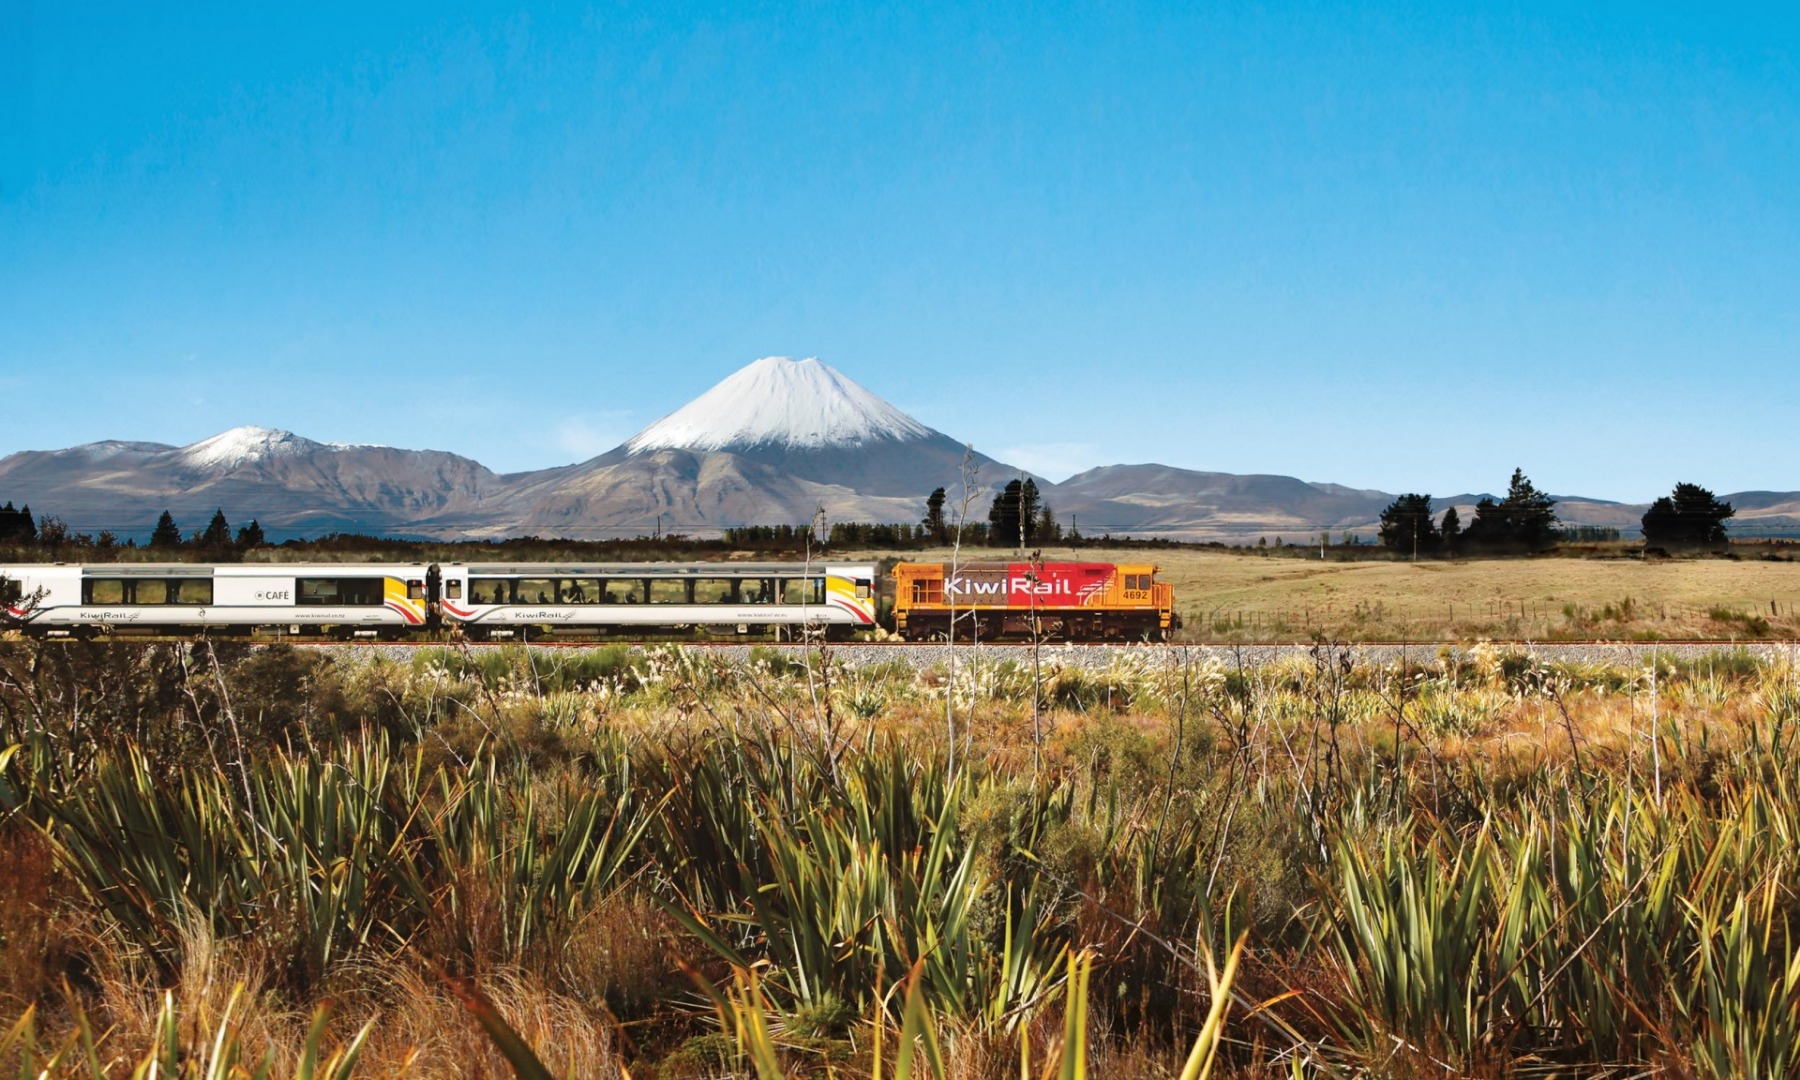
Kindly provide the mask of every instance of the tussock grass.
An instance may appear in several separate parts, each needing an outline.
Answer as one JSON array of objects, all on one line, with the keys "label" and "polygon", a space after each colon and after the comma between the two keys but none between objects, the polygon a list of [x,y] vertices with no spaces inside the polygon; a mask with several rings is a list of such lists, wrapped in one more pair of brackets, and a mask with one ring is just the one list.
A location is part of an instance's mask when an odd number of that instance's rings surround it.
[{"label": "tussock grass", "polygon": [[361,1075],[507,1076],[514,1068],[464,1003],[487,999],[558,1076],[861,1076],[906,1069],[943,1076],[1409,1075],[1544,1075],[1663,1069],[1696,1076],[1795,1075],[1800,1065],[1800,947],[1791,879],[1800,855],[1800,672],[1740,650],[1637,667],[1551,663],[1491,645],[1399,665],[1371,665],[1335,645],[1262,666],[1210,661],[1178,648],[1138,651],[1101,669],[999,662],[975,653],[948,672],[758,652],[739,665],[702,651],[423,650],[406,659],[67,644],[0,651],[0,874],[0,1032],[17,1031],[0,1068],[95,1037],[101,1075],[123,1075],[173,1041],[179,1061],[201,1061],[216,1043],[285,1077],[338,1049]]}]

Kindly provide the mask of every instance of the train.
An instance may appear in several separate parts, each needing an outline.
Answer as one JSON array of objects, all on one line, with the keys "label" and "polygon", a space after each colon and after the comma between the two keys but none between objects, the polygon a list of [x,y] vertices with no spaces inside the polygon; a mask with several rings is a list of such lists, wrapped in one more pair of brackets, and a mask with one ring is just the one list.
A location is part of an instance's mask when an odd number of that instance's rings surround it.
[{"label": "train", "polygon": [[549,564],[73,564],[0,566],[0,600],[6,624],[35,636],[163,635],[201,631],[252,636],[395,640],[444,633],[482,640],[604,636],[681,629],[842,637],[876,626],[875,567],[866,565],[745,563],[553,565]]},{"label": "train", "polygon": [[860,631],[892,629],[908,640],[1027,637],[1072,640],[1160,639],[1179,626],[1169,586],[1154,581],[1155,567],[1090,563],[897,564],[892,573],[892,612],[884,612],[874,564],[708,562],[574,565],[522,563],[484,564],[307,563],[31,564],[0,566],[0,628],[36,637],[172,636],[199,633],[266,638],[406,640],[449,637],[493,641],[694,633],[845,640]]}]

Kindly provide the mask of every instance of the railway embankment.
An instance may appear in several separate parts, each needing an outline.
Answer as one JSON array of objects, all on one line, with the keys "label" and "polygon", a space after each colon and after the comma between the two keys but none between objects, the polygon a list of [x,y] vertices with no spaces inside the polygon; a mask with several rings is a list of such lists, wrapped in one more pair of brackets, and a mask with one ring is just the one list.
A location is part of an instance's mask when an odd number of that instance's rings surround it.
[{"label": "railway embankment", "polygon": [[[1717,653],[1745,653],[1761,662],[1793,662],[1800,657],[1800,641],[1594,642],[1487,642],[1333,643],[1325,647],[1307,643],[1045,644],[1035,647],[1027,643],[957,644],[858,642],[826,645],[822,651],[830,660],[854,667],[899,661],[923,669],[958,662],[1053,664],[1065,667],[1103,668],[1121,660],[1172,664],[1213,662],[1249,667],[1311,656],[1318,647],[1367,665],[1469,657],[1478,647],[1523,654],[1546,663],[1645,665],[1657,659],[1692,661]],[[348,656],[388,654],[422,648],[529,649],[546,653],[618,647],[616,643],[595,643],[446,645],[441,643],[329,643],[305,646]],[[630,644],[633,650],[692,649],[734,663],[747,661],[753,652],[801,656],[821,649],[786,643],[751,644],[682,642]]]}]

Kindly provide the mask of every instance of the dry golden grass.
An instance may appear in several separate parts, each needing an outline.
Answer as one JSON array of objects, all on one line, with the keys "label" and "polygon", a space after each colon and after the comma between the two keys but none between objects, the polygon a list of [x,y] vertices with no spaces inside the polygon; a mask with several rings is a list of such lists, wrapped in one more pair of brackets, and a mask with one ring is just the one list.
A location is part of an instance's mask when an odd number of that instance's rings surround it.
[{"label": "dry golden grass", "polygon": [[[775,656],[728,662],[711,654],[663,653],[605,677],[573,651],[450,651],[333,660],[307,692],[371,716],[384,703],[399,715],[456,718],[480,707],[482,737],[532,749],[532,769],[513,780],[549,794],[570,774],[594,783],[623,746],[636,750],[633,777],[667,814],[664,799],[724,759],[771,764],[711,772],[718,800],[686,804],[722,810],[741,794],[759,817],[794,818],[792,787],[836,798],[824,766],[774,752],[791,745],[829,748],[854,767],[860,755],[903,749],[909,787],[931,791],[949,737],[945,708],[954,705],[959,757],[987,775],[956,805],[981,875],[1006,873],[1001,856],[1029,839],[1031,881],[1059,882],[1045,949],[1064,939],[1099,955],[1089,1076],[1172,1077],[1197,1004],[1204,1001],[1198,974],[1141,932],[1196,942],[1215,898],[1254,932],[1244,974],[1249,1000],[1275,1002],[1285,1022],[1348,1062],[1366,1049],[1350,1047],[1295,995],[1350,1010],[1357,987],[1305,936],[1328,924],[1314,913],[1343,902],[1321,822],[1349,854],[1382,831],[1398,842],[1427,824],[1469,839],[1488,821],[1542,823],[1544,808],[1599,817],[1612,805],[1629,805],[1640,836],[1658,835],[1642,820],[1690,796],[1693,814],[1715,803],[1722,791],[1759,791],[1792,774],[1793,724],[1800,722],[1800,675],[1791,665],[1722,649],[1710,656],[1614,666],[1536,660],[1520,649],[1419,650],[1404,664],[1373,665],[1330,647],[1248,668],[1195,650],[1144,650],[1114,659],[1106,669],[1062,668],[1053,659],[1040,672],[968,650],[955,678],[893,662],[806,674],[773,663]],[[382,941],[352,950],[300,985],[280,973],[292,941],[279,924],[218,938],[198,924],[182,930],[166,971],[113,930],[69,868],[58,870],[42,832],[22,815],[0,821],[0,1028],[34,1001],[59,1039],[70,1034],[72,1006],[107,1031],[106,1054],[141,1054],[151,1039],[164,992],[177,1005],[184,1045],[203,1044],[239,987],[245,988],[234,1023],[248,1051],[272,1052],[278,1075],[288,1075],[314,1008],[335,1002],[332,1044],[374,1020],[360,1076],[501,1077],[510,1075],[441,972],[470,977],[559,1075],[709,1080],[731,1074],[728,1042],[685,972],[704,971],[717,984],[729,976],[718,957],[660,902],[689,887],[691,868],[715,881],[737,858],[690,860],[690,851],[735,849],[650,846],[628,886],[585,902],[569,923],[511,952],[495,937],[498,895],[455,880],[404,941]],[[1386,1040],[1343,1075],[1523,1075],[1522,1061],[1440,1050],[1401,1062]],[[949,1078],[992,1080],[1019,1074],[1017,1036],[964,1019],[948,1047]],[[789,1027],[792,1075],[868,1077],[867,1044]],[[477,760],[468,731],[441,726],[415,733],[429,760]],[[1249,1043],[1270,1032],[1233,1017],[1236,1044],[1226,1076],[1276,1075]],[[1028,1022],[1034,1061],[1049,1058],[1060,1032],[1061,1012],[1048,1006]],[[1743,848],[1744,881],[1759,873],[1756,853],[1800,835],[1787,816]],[[687,837],[746,819],[697,813],[671,818]],[[84,780],[44,789],[44,799],[81,796]],[[1767,867],[1793,866],[1791,845],[1770,849]],[[1002,912],[997,876],[979,912]],[[537,804],[553,836],[557,813],[548,794]],[[996,922],[967,940],[991,949]],[[1649,1015],[1673,1000],[1644,990]],[[239,708],[257,699],[246,678],[236,694]],[[762,963],[774,973],[786,954],[770,949]],[[810,842],[784,848],[789,857],[820,850]]]},{"label": "dry golden grass", "polygon": [[[1291,549],[1260,554],[1189,549],[1046,548],[1046,560],[1156,563],[1160,579],[1172,583],[1188,640],[1300,640],[1317,633],[1339,639],[1471,640],[1476,638],[1673,639],[1737,640],[1790,637],[1800,632],[1800,563],[1742,559],[1604,559],[1569,557],[1419,561],[1323,561]],[[964,560],[1007,558],[1008,552],[984,548],[963,550]],[[906,555],[913,561],[948,561],[948,548]],[[861,552],[841,558],[880,558],[884,553]],[[1714,611],[1740,614],[1742,618],[1711,618]],[[1766,620],[1769,629],[1758,632],[1755,619]]]}]

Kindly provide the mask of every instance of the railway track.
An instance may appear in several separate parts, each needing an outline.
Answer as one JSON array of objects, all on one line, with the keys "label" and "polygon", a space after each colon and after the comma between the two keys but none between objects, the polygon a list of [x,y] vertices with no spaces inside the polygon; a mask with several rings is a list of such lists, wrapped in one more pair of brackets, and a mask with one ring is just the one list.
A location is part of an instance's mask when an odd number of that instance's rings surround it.
[{"label": "railway track", "polygon": [[[1314,646],[1311,642],[1157,643],[1048,643],[1035,647],[1029,643],[1006,642],[954,645],[956,662],[1049,663],[1070,667],[1103,668],[1117,660],[1160,662],[1209,662],[1251,666],[1311,656]],[[1708,640],[1639,642],[1594,639],[1574,641],[1540,642],[1520,640],[1488,641],[1486,646],[1506,651],[1522,651],[1547,662],[1602,663],[1633,666],[1650,663],[1652,658],[1697,659],[1722,651],[1745,650],[1764,662],[1800,664],[1800,642]],[[851,666],[898,661],[923,668],[950,663],[952,646],[942,643],[856,641],[824,645],[829,656]],[[738,641],[685,641],[532,642],[528,647],[548,652],[624,645],[641,650],[677,644],[729,660],[745,660],[753,648],[799,653],[819,647],[791,643],[749,643]],[[1473,642],[1372,641],[1331,643],[1331,648],[1347,650],[1357,661],[1380,664],[1436,659],[1441,652],[1467,653],[1477,645]],[[368,656],[433,647],[465,647],[461,642],[394,642],[390,643],[322,643],[306,646]],[[504,647],[503,643],[467,643],[472,650]]]},{"label": "railway track", "polygon": [[[704,650],[753,648],[799,649],[803,642],[747,639],[635,638],[532,639],[528,642],[417,638],[401,640],[249,637],[212,635],[211,641],[321,649],[405,650],[449,647],[479,649],[511,648],[526,644],[533,649],[586,649],[619,646],[646,648],[674,645]],[[1647,651],[1675,648],[1734,649],[1787,648],[1798,643],[1784,639],[1659,639],[1655,640],[1486,638],[1475,641],[1460,639],[1370,639],[1326,640],[1320,643],[1337,648],[1361,649],[1440,648],[1468,649],[1480,644],[1500,649],[1591,648],[1626,648]],[[1034,646],[1042,650],[1158,651],[1175,649],[1218,650],[1280,648],[1310,650],[1315,642],[1289,639],[1262,639],[1258,640],[1138,642],[1102,641],[1044,641]],[[826,643],[828,649],[942,650],[950,647],[947,643],[894,640],[852,640]],[[188,643],[203,640],[204,635],[124,635],[80,640],[114,645]],[[956,642],[955,649],[1033,649],[1033,642],[1005,638],[997,641]],[[0,638],[0,647],[43,639]],[[805,647],[818,648],[816,641]]]}]

